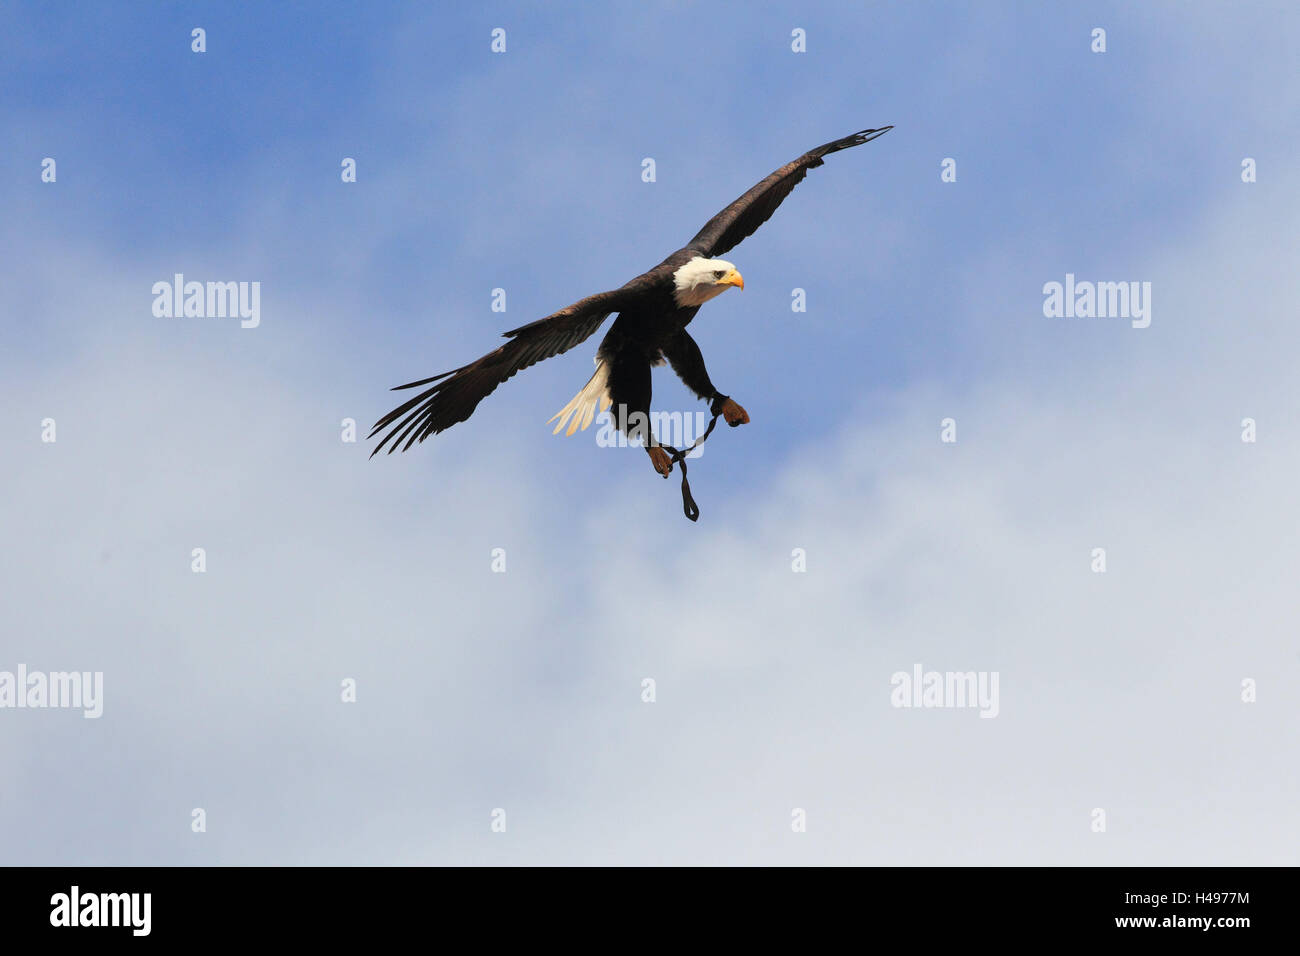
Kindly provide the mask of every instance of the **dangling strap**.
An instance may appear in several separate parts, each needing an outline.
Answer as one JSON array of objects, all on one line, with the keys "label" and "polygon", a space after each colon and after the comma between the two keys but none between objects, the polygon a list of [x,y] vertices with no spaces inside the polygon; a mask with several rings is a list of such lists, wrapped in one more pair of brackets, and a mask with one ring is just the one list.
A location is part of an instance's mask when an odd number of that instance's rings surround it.
[{"label": "dangling strap", "polygon": [[681,484],[684,515],[693,522],[697,521],[700,511],[690,491],[685,457],[705,442],[714,429],[717,421],[722,413],[722,407],[728,397],[718,393],[711,404],[710,409],[712,417],[704,434],[684,450],[678,450],[671,446],[660,443],[661,447],[668,453],[672,462],[680,466],[682,482]]}]

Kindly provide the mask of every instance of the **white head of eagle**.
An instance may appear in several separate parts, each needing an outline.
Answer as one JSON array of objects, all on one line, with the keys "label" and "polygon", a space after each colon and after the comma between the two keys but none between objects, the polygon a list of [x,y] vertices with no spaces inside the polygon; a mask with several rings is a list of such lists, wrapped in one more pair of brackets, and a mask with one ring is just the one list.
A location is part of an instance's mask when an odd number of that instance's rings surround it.
[{"label": "white head of eagle", "polygon": [[674,298],[678,307],[698,307],[733,286],[743,289],[743,279],[732,263],[719,259],[712,259],[696,256],[677,269],[673,276],[674,282]]}]

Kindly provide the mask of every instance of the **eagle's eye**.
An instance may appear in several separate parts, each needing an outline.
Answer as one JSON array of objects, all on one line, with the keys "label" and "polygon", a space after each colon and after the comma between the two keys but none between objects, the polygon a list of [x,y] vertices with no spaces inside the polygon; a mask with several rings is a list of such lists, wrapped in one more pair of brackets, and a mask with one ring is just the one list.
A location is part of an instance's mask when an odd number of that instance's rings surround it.
[{"label": "eagle's eye", "polygon": [[713,277],[716,279],[721,279],[725,274],[724,270],[717,270],[713,272]]}]

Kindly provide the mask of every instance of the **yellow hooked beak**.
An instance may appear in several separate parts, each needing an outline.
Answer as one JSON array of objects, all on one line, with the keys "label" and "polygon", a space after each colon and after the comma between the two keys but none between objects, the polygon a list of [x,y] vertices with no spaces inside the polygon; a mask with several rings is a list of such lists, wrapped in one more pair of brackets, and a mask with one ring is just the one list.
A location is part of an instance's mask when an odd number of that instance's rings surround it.
[{"label": "yellow hooked beak", "polygon": [[744,286],[744,282],[743,278],[739,272],[733,268],[716,283],[720,285],[730,285],[735,286],[743,290]]}]

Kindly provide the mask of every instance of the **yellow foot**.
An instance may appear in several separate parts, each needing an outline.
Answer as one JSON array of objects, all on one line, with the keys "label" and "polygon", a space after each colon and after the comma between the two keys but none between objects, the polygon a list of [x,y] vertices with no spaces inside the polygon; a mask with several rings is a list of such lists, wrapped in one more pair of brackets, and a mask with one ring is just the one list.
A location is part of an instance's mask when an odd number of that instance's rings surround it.
[{"label": "yellow foot", "polygon": [[652,446],[647,449],[656,472],[667,478],[671,472],[672,468],[672,460],[666,451],[661,446]]},{"label": "yellow foot", "polygon": [[734,427],[744,424],[749,423],[750,419],[746,411],[729,397],[724,403],[722,407],[722,415],[729,426]]}]

